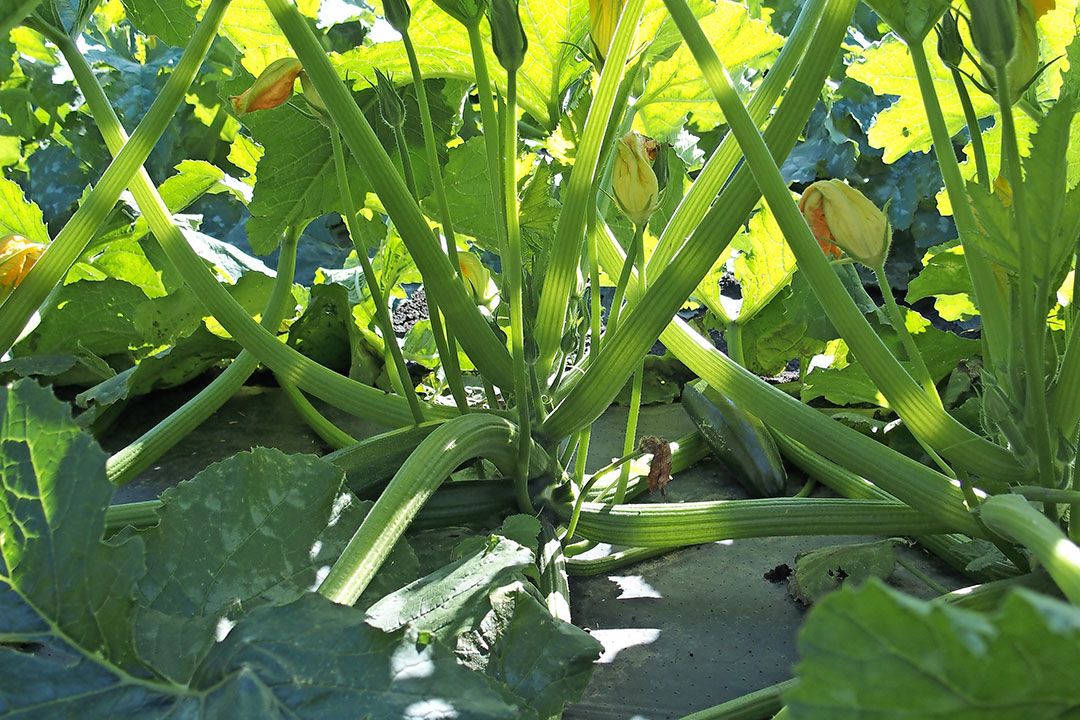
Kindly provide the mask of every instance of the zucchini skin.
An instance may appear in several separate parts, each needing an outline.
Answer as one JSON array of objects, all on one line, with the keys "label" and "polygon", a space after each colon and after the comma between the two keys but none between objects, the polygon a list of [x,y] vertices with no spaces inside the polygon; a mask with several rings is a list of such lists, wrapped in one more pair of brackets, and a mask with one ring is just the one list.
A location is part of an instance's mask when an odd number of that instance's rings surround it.
[{"label": "zucchini skin", "polygon": [[685,385],[682,397],[682,405],[702,435],[717,459],[735,472],[735,478],[751,495],[759,497],[778,497],[785,494],[787,477],[781,456],[768,429],[759,419],[736,406],[731,400],[716,393],[703,383]]}]

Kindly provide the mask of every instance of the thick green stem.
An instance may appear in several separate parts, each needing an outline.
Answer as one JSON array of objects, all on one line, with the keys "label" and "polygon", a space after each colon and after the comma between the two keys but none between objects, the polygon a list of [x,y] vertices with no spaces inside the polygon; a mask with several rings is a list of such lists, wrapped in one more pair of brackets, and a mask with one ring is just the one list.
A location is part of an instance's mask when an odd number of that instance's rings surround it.
[{"label": "thick green stem", "polygon": [[482,373],[497,385],[508,387],[512,384],[513,369],[510,355],[457,277],[457,272],[430,228],[424,214],[408,191],[382,144],[331,64],[324,49],[305,18],[290,0],[264,0],[292,46],[355,157],[362,158],[364,172],[398,230],[424,279],[425,286],[446,317],[453,318],[456,339]]},{"label": "thick green stem", "polygon": [[[1018,253],[1019,275],[1020,317],[1024,349],[1022,365],[1026,381],[1025,404],[1028,427],[1033,435],[1040,484],[1051,488],[1056,482],[1051,446],[1051,434],[1046,400],[1044,335],[1046,326],[1044,309],[1040,309],[1042,304],[1041,282],[1032,266],[1031,253],[1022,251]],[[1027,189],[1024,185],[1022,169],[1005,66],[996,68],[997,95],[1002,125],[1002,146],[1007,176],[1012,190],[1012,216],[1016,237],[1022,240],[1027,236],[1027,222],[1031,216],[1028,209]]]},{"label": "thick green stem", "polygon": [[1080,606],[1080,547],[1068,539],[1058,526],[1033,507],[1023,498],[1013,495],[1000,495],[988,499],[982,504],[981,515],[983,520],[990,529],[1025,546],[1041,563],[1070,602]]},{"label": "thick green stem", "polygon": [[[514,471],[517,459],[516,447],[519,437],[517,428],[506,420],[485,414],[469,414],[446,422],[427,437],[400,468],[376,502],[319,588],[321,594],[338,603],[352,605],[362,593],[420,509],[445,479],[462,464],[479,457],[489,458],[507,475]],[[543,451],[537,448],[532,454],[536,473],[544,470],[547,461]]]},{"label": "thick green stem", "polygon": [[493,97],[493,92],[485,52],[485,45],[481,35],[479,23],[467,26],[483,130],[488,169],[488,182],[495,214],[496,238],[500,249],[505,248],[505,201],[503,197],[503,191],[499,120]]},{"label": "thick green stem", "polygon": [[583,537],[600,542],[637,547],[674,547],[742,538],[828,534],[833,535],[905,535],[947,532],[957,530],[900,503],[887,501],[782,498],[784,499],[738,500],[668,504],[628,504],[620,505],[584,503],[576,532]]},{"label": "thick green stem", "polygon": [[914,434],[923,438],[956,463],[977,472],[1000,473],[1003,466],[1014,469],[1018,466],[1016,458],[1007,450],[976,434],[953,418],[920,388],[875,333],[834,272],[802,216],[766,144],[735,90],[725,67],[716,54],[685,0],[664,0],[700,67],[746,157],[747,163],[814,292],[829,318],[848,344],[865,370]]},{"label": "thick green stem", "polygon": [[916,373],[916,378],[922,385],[927,394],[935,398],[941,404],[937,389],[923,358],[907,328],[905,319],[897,304],[882,263],[874,270],[883,299],[889,321],[901,342],[909,361],[914,366]]},{"label": "thick green stem", "polygon": [[387,368],[390,379],[396,390],[408,401],[414,419],[418,424],[425,419],[409,375],[393,326],[386,297],[371,262],[368,249],[361,240],[363,236],[356,227],[357,211],[348,176],[344,151],[338,131],[332,128],[331,135],[337,180],[342,201],[345,222],[375,308],[375,318],[391,360]]},{"label": "thick green stem", "polygon": [[959,234],[964,247],[966,261],[983,327],[984,364],[993,374],[999,361],[1003,361],[1011,342],[1009,326],[1010,308],[1005,299],[1004,291],[989,260],[970,239],[978,236],[979,231],[937,94],[932,74],[924,47],[916,43],[908,46],[934,143],[934,150],[948,195]]},{"label": "thick green stem", "polygon": [[396,125],[392,127],[395,140],[395,145],[402,167],[402,176],[406,187],[409,193],[415,198],[419,198],[414,169],[410,157],[406,139],[402,127]]},{"label": "thick green stem", "polygon": [[[643,383],[645,371],[645,360],[643,357],[633,377],[628,417],[624,438],[623,455],[629,454],[635,448],[638,420],[641,406]],[[647,285],[645,253],[643,239],[644,225],[635,228],[635,236],[636,240],[632,245],[631,254],[627,259],[629,263],[631,256],[637,266],[639,284],[643,293]],[[620,505],[625,500],[630,471],[630,466],[627,462],[620,470],[619,481],[613,502]]]},{"label": "thick green stem", "polygon": [[296,411],[313,432],[334,450],[339,450],[356,444],[358,441],[331,421],[317,409],[303,393],[293,385],[281,382],[280,387],[287,399]]},{"label": "thick green stem", "polygon": [[[636,259],[639,254],[639,249],[643,247],[643,237],[645,225],[635,225],[633,236],[626,252],[626,257],[619,275],[609,311],[605,337],[613,336],[617,330],[622,307],[627,287],[635,268]],[[595,243],[595,238],[590,242]]]},{"label": "thick green stem", "polygon": [[[426,159],[445,239],[445,250],[455,273],[460,279],[460,266],[452,215],[447,198],[441,170],[426,89],[414,47],[407,30],[402,33],[402,41],[407,55],[420,114]],[[455,402],[461,412],[467,412],[469,407],[457,353],[457,344],[449,324],[443,322],[447,352],[442,357],[443,370]]]},{"label": "thick green stem", "polygon": [[976,176],[980,185],[987,189],[991,188],[991,181],[986,153],[978,121],[964,77],[957,69],[952,68],[952,77],[962,106],[972,145],[972,151],[976,168]]},{"label": "thick green stem", "polygon": [[[852,499],[896,500],[894,496],[848,470],[827,459],[804,445],[778,433],[774,435],[785,458],[809,476],[816,479],[839,495]],[[1016,574],[1017,568],[1002,561],[989,564],[972,573],[966,569],[971,562],[977,558],[981,551],[973,547],[972,542],[961,534],[919,536],[915,539],[929,551],[939,557],[955,570],[975,579],[984,580],[1006,577]]]},{"label": "thick green stem", "polygon": [[681,720],[759,720],[772,717],[783,708],[782,695],[794,687],[797,681],[792,679],[762,689],[716,706],[687,715]]},{"label": "thick green stem", "polygon": [[508,74],[503,130],[502,174],[505,203],[506,231],[505,259],[503,271],[509,296],[511,328],[510,337],[514,371],[514,390],[520,430],[518,441],[517,470],[514,475],[521,512],[534,512],[528,490],[529,455],[532,447],[528,371],[525,353],[523,295],[523,275],[519,211],[515,169],[517,157],[517,71],[511,69]]},{"label": "thick green stem", "polygon": [[[544,431],[556,438],[589,424],[602,413],[675,314],[713,266],[760,197],[749,170],[744,166],[736,174],[680,251],[658,274],[651,272],[648,292],[630,309],[616,336],[607,338],[599,355],[591,358],[585,373],[576,382],[563,388],[563,399],[545,422]],[[846,34],[855,4],[854,0],[831,0],[818,32],[813,41],[814,52],[808,52],[778,110],[766,129],[766,136],[778,160],[786,156],[794,145],[820,95],[821,86],[834,62],[839,46]],[[613,278],[626,260],[602,218],[594,218],[590,240],[602,265]]]},{"label": "thick green stem", "polygon": [[580,577],[599,575],[649,559],[663,555],[679,548],[627,548],[601,557],[584,559],[574,557],[567,560],[567,571],[571,576]]},{"label": "thick green stem", "polygon": [[[110,456],[106,464],[106,474],[113,483],[120,485],[127,483],[147,468],[212,415],[240,389],[258,366],[259,360],[247,350],[243,350],[224,372],[183,405],[127,446]],[[262,317],[262,326],[275,333],[288,310],[295,270],[297,246],[301,232],[299,228],[292,228],[283,239],[275,282]]]},{"label": "thick green stem", "polygon": [[[93,94],[95,84],[98,89],[93,105],[88,93],[86,99],[104,136],[114,135],[119,143],[110,149],[116,156],[93,189],[16,289],[0,307],[0,357],[9,350],[29,320],[83,252],[127,185],[134,178],[150,183],[150,179],[141,166],[176,114],[208,51],[230,0],[213,0],[178,63],[133,135],[129,140],[117,120],[111,123],[96,106],[104,105],[111,114],[112,109],[88,65],[82,62],[76,80],[85,92]],[[58,33],[52,39],[66,56],[81,53],[66,34]]]},{"label": "thick green stem", "polygon": [[559,349],[563,333],[571,289],[576,281],[589,202],[593,202],[592,190],[604,139],[612,114],[614,102],[625,70],[630,48],[643,11],[644,0],[628,0],[623,7],[577,149],[574,167],[562,196],[563,203],[550,255],[551,261],[546,273],[536,318],[536,339],[539,349],[538,367],[542,375],[546,376]]}]

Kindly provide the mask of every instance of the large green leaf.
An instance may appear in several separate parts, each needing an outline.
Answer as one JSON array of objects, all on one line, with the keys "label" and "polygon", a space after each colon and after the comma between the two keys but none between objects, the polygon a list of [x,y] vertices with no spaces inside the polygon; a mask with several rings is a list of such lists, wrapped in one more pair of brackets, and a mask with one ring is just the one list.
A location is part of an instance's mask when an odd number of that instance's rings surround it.
[{"label": "large green leaf", "polygon": [[[151,567],[140,587],[152,586],[155,607],[133,615],[133,584],[145,571],[142,540],[129,529],[121,532],[122,542],[103,543],[104,516],[113,488],[105,478],[104,453],[74,425],[67,405],[30,381],[20,381],[0,394],[0,639],[0,712],[9,718],[116,717],[253,720],[274,717],[317,718],[350,716],[360,708],[370,719],[535,718],[534,713],[502,684],[457,662],[449,650],[402,631],[388,634],[366,624],[364,613],[304,591],[319,565],[341,550],[364,509],[335,508],[330,531],[323,528],[342,473],[312,457],[288,458],[275,451],[257,451],[220,464],[167,495],[160,525],[146,532]],[[208,612],[243,614],[235,623],[217,624],[222,643],[196,621]],[[150,665],[137,663],[130,651],[132,620],[140,625],[139,648]],[[207,649],[190,682],[165,681],[178,668],[193,667]],[[258,596],[287,604],[264,603],[252,610],[247,599]],[[314,537],[333,547],[324,551]]]},{"label": "large green leaf", "polygon": [[[233,43],[243,54],[243,67],[255,77],[271,62],[280,58],[294,55],[290,45],[263,1],[264,0],[231,0],[221,25],[221,33]],[[314,19],[317,15],[321,0],[298,0],[297,6],[304,15]],[[210,0],[203,0],[204,8]]]},{"label": "large green leaf", "polygon": [[200,5],[199,0],[172,0],[165,2],[154,0],[122,0],[124,10],[130,22],[142,32],[148,35],[155,35],[168,44],[181,47],[186,45],[195,29],[196,23],[196,14]]},{"label": "large green leaf", "polygon": [[490,609],[489,595],[494,589],[509,584],[533,558],[533,552],[512,540],[494,534],[485,547],[418,580],[387,596],[369,608],[367,612],[368,622],[374,626],[389,631],[411,626],[449,640],[462,632],[475,626]]},{"label": "large green leaf", "polygon": [[892,30],[909,42],[922,42],[950,5],[949,0],[868,0],[868,4],[886,21]]},{"label": "large green leaf", "polygon": [[129,661],[132,656],[129,617],[133,607],[133,582],[143,571],[142,543],[136,540],[115,544],[103,543],[104,511],[115,488],[105,479],[105,453],[74,424],[68,407],[32,381],[22,380],[0,392],[0,588],[10,588],[41,618],[86,649],[117,661]]},{"label": "large green leaf", "polygon": [[[137,646],[146,662],[169,673],[174,680],[186,681],[213,639],[212,629],[222,617],[242,615],[251,603],[295,598],[316,583],[311,550],[327,525],[343,476],[341,470],[313,456],[287,455],[276,449],[259,448],[213,464],[191,479],[165,492],[158,525],[139,534],[145,539],[147,572],[138,583],[139,602],[154,612],[147,622],[136,622]],[[164,620],[157,613],[183,619],[184,634],[191,642],[157,643]],[[178,656],[177,649],[192,650]]]},{"label": "large green leaf", "polygon": [[[254,113],[244,118],[255,138],[264,148],[264,155],[259,163],[259,180],[256,184],[250,206],[251,216],[247,224],[249,242],[257,254],[269,254],[277,247],[287,227],[301,225],[326,213],[341,209],[341,194],[336,178],[330,134],[327,126],[300,110],[299,101],[273,110]],[[357,163],[349,163],[349,180],[351,189],[361,205],[368,184]]]},{"label": "large green leaf", "polygon": [[[855,359],[845,366],[815,369],[807,375],[801,397],[805,403],[821,397],[839,405],[863,403],[888,407],[887,401],[867,374],[863,366]],[[913,310],[907,309],[905,316],[906,324],[934,382],[940,381],[953,371],[961,360],[974,357],[978,354],[978,342],[933,327],[930,322]],[[916,371],[904,353],[898,337],[891,328],[885,328],[879,334],[897,357],[906,358],[900,362],[914,375]]]},{"label": "large green leaf", "polygon": [[403,631],[387,634],[366,624],[362,613],[315,595],[306,595],[289,606],[258,608],[235,627],[201,667],[195,683],[206,688],[243,670],[256,674],[272,694],[271,706],[280,717],[339,718],[355,716],[358,711],[371,720],[419,720],[469,718],[474,720],[532,718],[537,716],[514,695],[482,675],[458,664],[450,651],[435,643],[425,643]]},{"label": "large green leaf", "polygon": [[923,259],[924,267],[918,275],[909,282],[906,299],[909,304],[928,297],[935,297],[935,309],[943,319],[950,321],[963,320],[979,314],[971,299],[974,295],[962,245],[955,242],[931,248]]},{"label": "large green leaf", "polygon": [[[884,150],[883,159],[886,163],[892,163],[909,152],[926,152],[932,147],[932,138],[918,83],[907,46],[897,38],[890,36],[879,43],[862,50],[848,68],[848,76],[872,87],[876,94],[898,96],[896,102],[878,114],[868,134],[869,144]],[[934,45],[935,39],[930,37],[924,44],[928,57],[935,88],[949,132],[953,134],[965,125],[963,109],[950,72],[938,59]],[[996,106],[992,98],[979,92],[971,94],[977,116],[982,117],[992,114]]]},{"label": "large green leaf", "polygon": [[485,620],[477,636],[482,646],[479,653],[471,656],[488,675],[505,684],[542,717],[558,717],[564,705],[579,699],[591,676],[594,663],[603,649],[601,644],[586,632],[571,624],[553,617],[545,606],[519,586],[507,591],[498,591],[491,596],[492,612]]},{"label": "large green leaf", "polygon": [[6,178],[0,178],[0,237],[12,234],[18,234],[34,242],[49,243],[49,237],[42,216],[42,212],[37,205],[26,200],[20,187],[14,182]]},{"label": "large green leaf", "polygon": [[81,281],[61,287],[55,299],[56,305],[45,314],[37,328],[16,346],[13,353],[17,356],[58,354],[69,351],[74,347],[106,359],[113,359],[122,368],[151,351],[194,331],[201,322],[203,310],[191,291],[179,291],[163,297],[148,298],[142,289],[128,282],[107,278],[100,281]]},{"label": "large green leaf", "polygon": [[733,240],[732,245],[740,251],[734,262],[734,274],[739,283],[742,297],[739,313],[740,322],[747,320],[772,300],[780,290],[787,286],[795,270],[796,261],[770,209],[764,203],[748,224],[748,229]]},{"label": "large green leaf", "polygon": [[[639,126],[645,134],[666,141],[674,141],[689,113],[697,127],[703,130],[711,129],[722,121],[722,114],[688,47],[684,43],[668,58],[655,63],[650,70],[644,92],[635,104]],[[751,18],[745,6],[730,0],[719,0],[714,11],[701,18],[701,27],[727,68],[734,73],[742,66],[759,60],[775,52],[783,43],[783,37],[771,30],[766,22]]]},{"label": "large green leaf", "polygon": [[796,666],[797,684],[784,698],[791,720],[911,719],[930,720],[1034,720],[1077,717],[1080,706],[1080,689],[1071,670],[1080,664],[1080,609],[1022,590],[1015,591],[992,617],[943,605],[913,599],[872,580],[856,590],[844,589],[821,601],[811,613],[798,638],[800,661]]}]

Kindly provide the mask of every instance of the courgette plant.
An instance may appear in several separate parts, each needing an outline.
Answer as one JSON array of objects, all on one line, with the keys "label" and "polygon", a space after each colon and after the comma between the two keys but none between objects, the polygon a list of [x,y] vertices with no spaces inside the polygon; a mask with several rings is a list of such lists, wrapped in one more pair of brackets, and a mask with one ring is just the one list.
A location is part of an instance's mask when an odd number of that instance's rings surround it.
[{"label": "courgette plant", "polygon": [[[972,402],[959,409],[942,386],[947,373],[918,340],[921,316],[896,304],[885,268],[890,229],[873,233],[880,251],[863,254],[838,236],[834,258],[780,171],[842,59],[857,0],[807,0],[783,43],[738,3],[653,0],[566,2],[555,11],[539,0],[384,0],[380,14],[401,39],[328,54],[307,3],[288,0],[124,1],[123,12],[146,35],[184,50],[130,137],[87,56],[87,38],[100,37],[120,5],[53,1],[5,6],[0,26],[40,38],[61,55],[112,158],[53,238],[15,184],[5,179],[4,253],[0,351],[33,358],[34,327],[72,309],[64,288],[80,273],[109,273],[100,258],[120,242],[150,267],[155,323],[196,321],[237,352],[223,373],[139,439],[106,457],[85,429],[103,434],[116,414],[107,409],[81,417],[29,379],[3,390],[0,516],[0,709],[6,716],[377,717],[555,717],[583,691],[598,644],[570,623],[567,575],[602,572],[688,545],[749,537],[843,534],[909,536],[981,585],[972,592],[922,604],[874,582],[824,599],[806,621],[795,679],[693,717],[1067,717],[1080,702],[1076,688],[1055,678],[1080,655],[1080,526],[1069,521],[1080,500],[1075,470],[1080,412],[1080,336],[1073,298],[1080,221],[1069,144],[1080,100],[1080,43],[1039,62],[1040,2],[870,1],[892,34],[882,45],[908,65],[921,101],[911,113],[932,145],[959,240],[946,250],[982,331],[967,358]],[[186,181],[157,184],[144,167],[175,115],[207,74],[219,78],[212,129],[234,128],[233,163],[251,166],[249,234],[259,254],[279,253],[274,282],[248,281],[177,214],[199,194]],[[832,346],[914,444],[903,453],[753,374],[751,328],[797,274],[837,337]],[[321,459],[259,449],[218,463],[154,501],[110,505],[113,489],[134,479],[232,397],[264,365],[305,420],[335,451]],[[679,504],[641,495],[704,457],[723,423],[752,412],[756,437],[833,494],[788,496],[775,476],[753,484],[765,497]],[[646,358],[657,340],[704,382],[690,393],[703,433],[637,445]],[[330,210],[340,215],[354,254],[349,297],[294,288],[297,250],[309,221]],[[389,314],[406,251],[427,297],[432,362],[442,374],[417,382]],[[789,260],[777,278],[747,291],[737,315],[717,299],[714,281],[747,224]],[[491,536],[461,544],[449,565],[410,574],[405,532],[492,516],[508,517]],[[309,306],[346,314],[350,348],[366,347],[378,371],[363,377],[325,362],[295,312],[301,294]],[[691,98],[695,114],[722,122],[692,174],[677,149],[634,134],[635,127],[674,141],[684,127],[656,109]],[[598,472],[585,472],[592,425],[630,383],[624,455]],[[182,343],[161,335],[108,388],[153,386]],[[359,443],[309,399],[385,428]],[[726,340],[727,354],[678,311],[698,301]],[[290,197],[290,156],[298,168],[315,155],[320,169],[302,198]],[[262,162],[243,161],[256,144],[234,133],[243,125],[279,142]],[[867,265],[885,307],[864,293],[854,261]],[[577,557],[599,542],[623,548],[599,560]],[[969,137],[971,163],[959,165],[952,138]],[[220,61],[222,37],[237,46],[242,65]],[[600,287],[616,286],[606,316]],[[548,211],[548,235],[529,224]],[[744,243],[733,262],[755,262]],[[464,469],[480,479],[446,482]]]}]

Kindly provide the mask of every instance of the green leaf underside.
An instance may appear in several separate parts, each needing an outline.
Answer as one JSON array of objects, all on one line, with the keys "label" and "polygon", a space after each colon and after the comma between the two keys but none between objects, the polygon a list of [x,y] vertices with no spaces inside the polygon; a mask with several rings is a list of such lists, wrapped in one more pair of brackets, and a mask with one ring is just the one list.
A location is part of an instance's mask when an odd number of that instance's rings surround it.
[{"label": "green leaf underside", "polygon": [[1013,592],[994,616],[916,600],[871,580],[856,590],[844,589],[821,601],[811,613],[798,638],[801,661],[796,665],[797,686],[784,697],[792,720],[845,720],[850,718],[984,720],[1033,720],[1080,717],[1080,690],[1071,671],[1080,661],[1080,612],[1075,607],[1022,590]]}]

